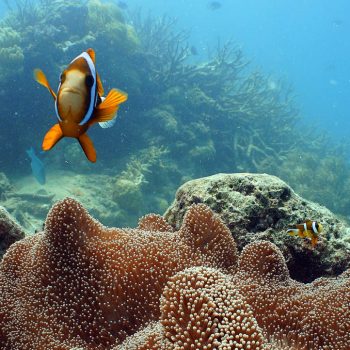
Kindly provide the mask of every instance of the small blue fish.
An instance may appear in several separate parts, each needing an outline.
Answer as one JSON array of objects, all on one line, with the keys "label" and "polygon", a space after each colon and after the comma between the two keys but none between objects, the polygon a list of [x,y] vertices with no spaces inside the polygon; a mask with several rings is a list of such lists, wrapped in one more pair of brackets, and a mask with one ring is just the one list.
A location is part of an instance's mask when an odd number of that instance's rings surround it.
[{"label": "small blue fish", "polygon": [[26,151],[28,155],[31,159],[31,165],[32,173],[35,178],[39,184],[44,185],[46,181],[46,177],[44,164],[43,163],[38,157],[35,153],[35,152],[32,146],[30,149],[26,150]]},{"label": "small blue fish", "polygon": [[208,3],[208,8],[213,11],[215,11],[221,8],[222,6],[222,4],[218,1],[212,1]]}]

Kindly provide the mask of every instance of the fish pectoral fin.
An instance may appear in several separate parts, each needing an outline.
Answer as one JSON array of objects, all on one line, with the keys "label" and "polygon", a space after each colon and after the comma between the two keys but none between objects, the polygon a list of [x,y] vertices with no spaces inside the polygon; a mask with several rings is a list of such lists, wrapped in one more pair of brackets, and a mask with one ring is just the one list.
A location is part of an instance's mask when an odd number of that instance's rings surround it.
[{"label": "fish pectoral fin", "polygon": [[34,79],[40,84],[47,88],[55,100],[56,100],[57,97],[55,93],[50,86],[50,85],[45,75],[42,70],[38,69],[35,69],[34,72]]},{"label": "fish pectoral fin", "polygon": [[112,89],[108,94],[104,100],[96,107],[94,113],[93,122],[104,122],[112,120],[115,116],[119,108],[119,105],[127,100],[128,96],[127,94],[116,89]]},{"label": "fish pectoral fin", "polygon": [[86,133],[82,135],[78,138],[78,140],[88,160],[92,162],[96,162],[96,152],[92,141]]},{"label": "fish pectoral fin", "polygon": [[51,149],[63,136],[63,134],[61,128],[59,124],[55,124],[46,134],[43,141],[42,145],[42,149],[45,151],[47,151]]}]

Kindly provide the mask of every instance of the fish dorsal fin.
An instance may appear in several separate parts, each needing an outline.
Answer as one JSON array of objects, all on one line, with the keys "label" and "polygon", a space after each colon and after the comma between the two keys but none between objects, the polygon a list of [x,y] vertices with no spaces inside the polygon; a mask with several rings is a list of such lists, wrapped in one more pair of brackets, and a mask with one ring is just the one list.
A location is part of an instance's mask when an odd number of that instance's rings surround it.
[{"label": "fish dorsal fin", "polygon": [[98,73],[96,73],[97,85],[97,90],[99,95],[102,96],[104,95],[104,90],[101,79]]},{"label": "fish dorsal fin", "polygon": [[[97,88],[97,90],[100,96],[103,96],[104,92],[104,91],[100,77],[96,72]],[[96,60],[95,57],[95,51],[91,48],[89,48],[86,52],[90,57],[94,65],[95,65]]]},{"label": "fish dorsal fin", "polygon": [[86,52],[90,57],[94,64],[95,64],[95,51],[91,48],[90,48],[86,50]]},{"label": "fish dorsal fin", "polygon": [[57,98],[55,93],[50,86],[50,85],[45,75],[42,70],[38,69],[35,69],[34,72],[34,79],[40,84],[47,88],[55,100]]},{"label": "fish dorsal fin", "polygon": [[106,122],[112,120],[115,116],[119,108],[119,105],[127,100],[128,96],[127,94],[116,89],[112,89],[108,94],[104,100],[96,108],[94,114],[93,122]]}]

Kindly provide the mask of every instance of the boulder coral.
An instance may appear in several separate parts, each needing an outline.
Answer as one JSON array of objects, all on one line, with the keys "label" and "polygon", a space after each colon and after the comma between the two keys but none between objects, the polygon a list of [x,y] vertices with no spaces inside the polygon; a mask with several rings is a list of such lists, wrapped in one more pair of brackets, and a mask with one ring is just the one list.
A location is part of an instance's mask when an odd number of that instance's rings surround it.
[{"label": "boulder coral", "polygon": [[[179,227],[188,208],[195,203],[202,203],[209,206],[223,221],[229,228],[240,250],[250,242],[258,240],[267,240],[277,245],[282,252],[287,262],[290,273],[293,278],[303,282],[309,282],[318,277],[327,275],[334,276],[350,267],[350,229],[347,223],[323,206],[300,197],[289,185],[277,177],[267,174],[233,173],[231,174],[218,174],[189,181],[182,185],[177,191],[175,200],[164,216],[171,225]],[[319,242],[314,249],[307,241],[287,234],[287,228],[294,224],[303,222],[307,219],[316,220],[322,223],[323,229]]]}]

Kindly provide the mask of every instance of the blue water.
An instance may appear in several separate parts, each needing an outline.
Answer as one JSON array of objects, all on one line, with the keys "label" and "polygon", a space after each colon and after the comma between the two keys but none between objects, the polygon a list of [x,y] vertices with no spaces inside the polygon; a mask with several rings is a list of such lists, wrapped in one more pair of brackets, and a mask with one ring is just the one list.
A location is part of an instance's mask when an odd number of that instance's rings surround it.
[{"label": "blue water", "polygon": [[232,39],[240,46],[255,65],[276,78],[282,77],[293,85],[302,116],[310,122],[310,127],[321,127],[330,131],[334,138],[345,137],[350,134],[350,120],[349,116],[350,106],[350,20],[348,15],[350,11],[350,2],[346,0],[331,1],[327,0],[221,0],[222,7],[215,11],[210,10],[206,0],[131,0],[126,2],[131,6],[140,6],[146,11],[161,15],[165,13],[178,18],[178,22],[182,27],[191,29],[191,41],[205,56],[207,46],[215,45],[218,39],[222,41]]}]

